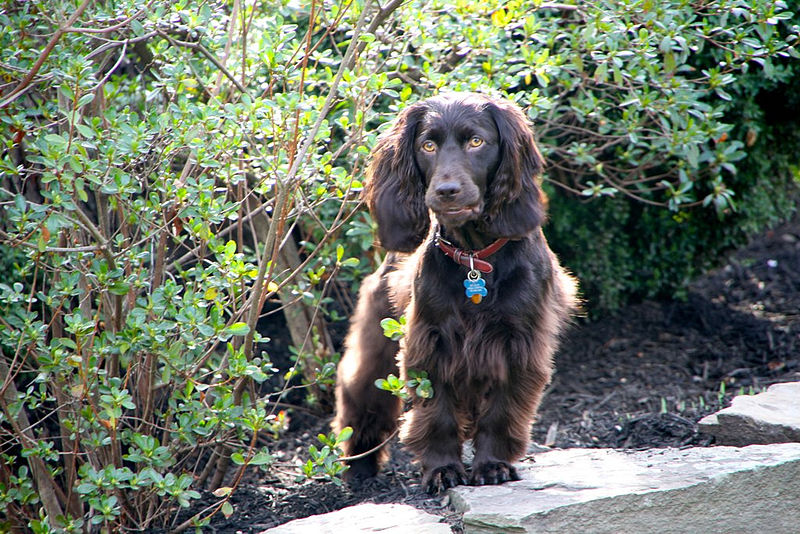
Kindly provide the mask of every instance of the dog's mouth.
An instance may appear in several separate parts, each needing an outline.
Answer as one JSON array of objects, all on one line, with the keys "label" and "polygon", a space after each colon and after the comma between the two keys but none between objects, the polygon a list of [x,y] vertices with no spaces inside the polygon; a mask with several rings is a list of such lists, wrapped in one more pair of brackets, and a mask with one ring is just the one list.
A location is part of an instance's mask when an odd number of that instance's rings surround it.
[{"label": "dog's mouth", "polygon": [[470,206],[468,207],[454,207],[448,208],[440,212],[441,216],[442,215],[453,217],[475,215],[479,214],[478,206]]},{"label": "dog's mouth", "polygon": [[478,203],[474,205],[464,206],[451,206],[439,208],[433,208],[434,213],[436,214],[438,218],[449,222],[464,222],[478,218],[481,212],[482,208]]}]

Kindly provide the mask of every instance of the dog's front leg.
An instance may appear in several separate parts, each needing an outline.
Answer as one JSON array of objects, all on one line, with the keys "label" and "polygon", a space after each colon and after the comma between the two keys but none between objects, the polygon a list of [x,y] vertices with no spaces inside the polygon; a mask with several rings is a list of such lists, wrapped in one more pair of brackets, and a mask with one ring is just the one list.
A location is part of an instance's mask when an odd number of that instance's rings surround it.
[{"label": "dog's front leg", "polygon": [[401,432],[401,441],[414,453],[422,468],[422,485],[427,492],[434,494],[467,482],[466,472],[461,460],[462,444],[460,428],[455,415],[456,409],[446,387],[434,388],[434,397],[427,399],[415,398],[410,411],[406,414]]},{"label": "dog's front leg", "polygon": [[530,430],[538,405],[550,376],[549,367],[524,366],[511,368],[507,381],[494,387],[484,396],[482,413],[477,422],[473,443],[475,451],[471,472],[470,483],[474,485],[497,484],[520,479],[512,464],[525,454],[529,440]]}]

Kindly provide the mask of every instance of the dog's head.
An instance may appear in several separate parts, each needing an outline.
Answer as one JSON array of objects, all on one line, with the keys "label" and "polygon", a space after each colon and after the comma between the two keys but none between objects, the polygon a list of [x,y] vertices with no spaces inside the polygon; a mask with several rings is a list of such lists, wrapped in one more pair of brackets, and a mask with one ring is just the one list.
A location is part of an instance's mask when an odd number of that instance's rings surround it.
[{"label": "dog's head", "polygon": [[365,194],[370,211],[378,224],[381,243],[387,250],[412,251],[421,243],[430,227],[429,208],[445,228],[455,228],[471,223],[488,236],[516,238],[529,233],[543,222],[545,211],[540,190],[535,180],[542,170],[543,162],[524,114],[514,103],[471,93],[453,93],[434,97],[408,107],[401,113],[391,129],[379,141],[369,168]]}]

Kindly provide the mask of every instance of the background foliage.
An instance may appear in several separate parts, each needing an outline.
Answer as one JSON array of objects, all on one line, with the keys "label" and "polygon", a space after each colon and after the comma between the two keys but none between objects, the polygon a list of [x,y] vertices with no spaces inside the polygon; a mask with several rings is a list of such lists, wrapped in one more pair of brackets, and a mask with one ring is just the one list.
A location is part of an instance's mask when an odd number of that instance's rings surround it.
[{"label": "background foliage", "polygon": [[794,208],[797,187],[798,117],[794,87],[798,80],[798,17],[785,2],[710,1],[694,2],[612,1],[568,4],[544,2],[458,3],[443,2],[433,5],[427,17],[416,12],[408,46],[416,55],[405,59],[403,77],[431,86],[471,90],[499,89],[528,109],[549,164],[545,184],[551,199],[551,221],[545,231],[562,260],[578,274],[590,311],[614,310],[633,297],[680,295],[688,280],[715,262],[721,253],[743,240],[745,235],[787,216]]},{"label": "background foliage", "polygon": [[[406,2],[165,2],[154,0],[85,1],[5,2],[0,13],[1,229],[0,340],[0,502],[6,527],[22,526],[36,532],[170,528],[179,531],[233,511],[229,498],[248,468],[275,468],[269,446],[286,423],[284,404],[297,386],[322,407],[329,401],[337,347],[328,328],[350,313],[350,288],[380,259],[371,248],[375,228],[356,201],[366,157],[379,132],[400,107],[441,90],[476,90],[511,97],[528,110],[549,163],[545,186],[551,198],[550,241],[581,280],[590,309],[614,309],[631,297],[679,294],[687,280],[753,231],[789,215],[794,208],[798,154],[797,18],[782,1],[637,1],[580,3],[468,1]],[[341,470],[335,454],[343,436],[326,436],[301,469],[310,477],[335,477]],[[258,331],[276,318],[268,313],[285,315],[295,362],[272,362],[273,344]],[[206,488],[219,499],[206,509],[177,521],[176,510],[189,505]]]}]

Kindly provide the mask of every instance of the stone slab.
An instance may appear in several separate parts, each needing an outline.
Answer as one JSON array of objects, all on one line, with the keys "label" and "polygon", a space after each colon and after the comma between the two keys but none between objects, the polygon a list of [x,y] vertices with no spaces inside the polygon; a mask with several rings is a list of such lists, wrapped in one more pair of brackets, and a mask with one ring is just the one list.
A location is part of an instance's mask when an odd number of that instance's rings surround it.
[{"label": "stone slab", "polygon": [[518,465],[523,480],[497,486],[461,487],[450,490],[450,499],[457,511],[463,512],[464,534],[489,533],[594,533],[633,534],[655,532],[666,534],[724,533],[729,534],[760,532],[774,534],[800,533],[800,443],[772,445],[756,445],[742,448],[722,447],[680,449],[658,449],[634,452],[605,449],[577,449],[557,450],[536,455],[536,462]]},{"label": "stone slab", "polygon": [[432,515],[407,505],[397,504],[382,504],[364,503],[336,511],[293,521],[261,532],[260,534],[362,534],[370,533],[393,534],[451,534],[451,528],[438,516]]},{"label": "stone slab", "polygon": [[740,395],[734,398],[731,406],[701,419],[698,423],[699,431],[714,435],[717,444],[739,446],[775,443],[800,442],[800,382],[773,384],[765,392],[754,395]]}]

